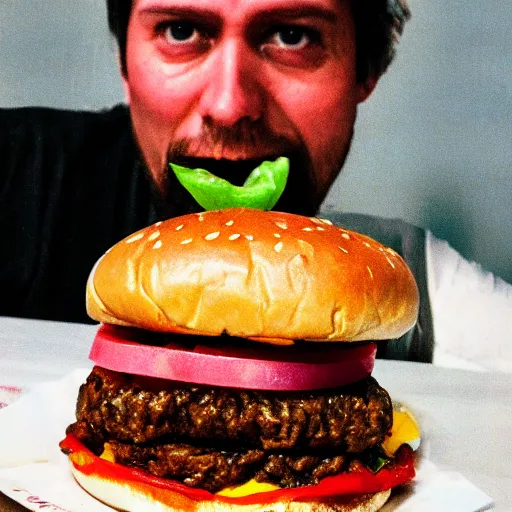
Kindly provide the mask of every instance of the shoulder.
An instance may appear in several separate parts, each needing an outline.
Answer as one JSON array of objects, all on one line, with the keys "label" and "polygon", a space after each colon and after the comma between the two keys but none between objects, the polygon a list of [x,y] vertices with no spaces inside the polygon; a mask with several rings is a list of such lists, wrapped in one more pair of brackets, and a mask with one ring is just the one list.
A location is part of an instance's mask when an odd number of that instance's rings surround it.
[{"label": "shoulder", "polygon": [[77,130],[82,131],[89,128],[111,127],[116,125],[123,126],[129,122],[129,112],[127,107],[122,104],[111,108],[99,111],[85,111],[65,110],[41,107],[0,108],[0,135],[11,134],[27,135],[34,134],[41,136],[50,136],[55,133],[66,134],[74,133],[69,130]]},{"label": "shoulder", "polygon": [[73,175],[89,174],[98,167],[105,155],[116,152],[133,154],[129,150],[134,145],[128,108],[124,106],[117,106],[106,110],[94,112],[63,110],[35,107],[0,109],[0,159],[3,163],[0,175],[0,196],[18,190],[25,194],[35,188],[30,184],[37,183],[50,185],[49,181],[60,181],[66,169],[73,169]]},{"label": "shoulder", "polygon": [[89,173],[97,167],[97,161],[114,152],[126,152],[132,155],[133,138],[128,107],[121,105],[99,111],[77,111],[38,107],[29,107],[6,109],[0,109],[0,159],[3,163],[3,168],[0,174],[0,181],[5,184],[24,186],[34,181],[53,179],[60,176],[59,171],[68,168],[73,169],[74,174],[80,174],[81,171]]},{"label": "shoulder", "polygon": [[7,120],[20,123],[31,120],[39,120],[43,122],[48,122],[62,120],[106,120],[129,116],[129,111],[127,105],[119,104],[114,106],[99,110],[80,110],[60,109],[48,107],[29,106],[23,107],[0,108],[0,120]]}]

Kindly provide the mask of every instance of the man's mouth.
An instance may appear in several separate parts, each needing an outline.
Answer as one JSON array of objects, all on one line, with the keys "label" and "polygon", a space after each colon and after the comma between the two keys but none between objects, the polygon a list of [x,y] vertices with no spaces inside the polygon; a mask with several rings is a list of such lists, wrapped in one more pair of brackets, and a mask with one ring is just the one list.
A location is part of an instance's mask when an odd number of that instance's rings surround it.
[{"label": "man's mouth", "polygon": [[273,161],[280,156],[287,156],[285,155],[266,155],[257,159],[235,160],[207,158],[200,158],[184,155],[180,155],[172,160],[173,163],[192,169],[204,169],[216,176],[223,179],[236,186],[242,186],[250,173],[264,161]]},{"label": "man's mouth", "polygon": [[182,142],[171,147],[168,152],[167,164],[165,169],[166,181],[166,193],[164,197],[165,210],[164,215],[169,217],[203,210],[178,180],[169,163],[175,164],[192,169],[204,169],[218,178],[224,179],[232,185],[239,187],[243,186],[252,171],[265,161],[273,162],[280,157],[287,157],[289,161],[289,176],[285,189],[278,202],[272,209],[305,215],[314,215],[319,205],[316,188],[316,181],[308,154],[300,148],[282,148],[280,154],[274,151],[264,152],[257,156],[245,159],[217,159],[213,157],[195,156],[190,150],[190,145]]}]

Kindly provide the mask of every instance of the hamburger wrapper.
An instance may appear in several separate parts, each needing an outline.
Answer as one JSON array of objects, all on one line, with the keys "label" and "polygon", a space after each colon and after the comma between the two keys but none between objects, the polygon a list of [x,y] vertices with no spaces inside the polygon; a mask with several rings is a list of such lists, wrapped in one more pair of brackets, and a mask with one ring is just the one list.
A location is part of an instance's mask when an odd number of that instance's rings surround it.
[{"label": "hamburger wrapper", "polygon": [[[75,405],[79,387],[85,380],[90,370],[83,369],[74,371],[58,381],[37,385],[20,395],[11,388],[0,388],[0,403],[5,406],[0,409],[0,491],[28,509],[71,512],[103,512],[113,510],[89,495],[76,483],[70,472],[67,458],[60,450],[58,444],[64,437],[66,427],[74,421]],[[386,512],[397,511],[428,511],[473,512],[487,510],[493,507],[493,500],[457,472],[441,471],[426,456],[422,456],[417,471],[415,482],[394,494],[382,510]]]}]

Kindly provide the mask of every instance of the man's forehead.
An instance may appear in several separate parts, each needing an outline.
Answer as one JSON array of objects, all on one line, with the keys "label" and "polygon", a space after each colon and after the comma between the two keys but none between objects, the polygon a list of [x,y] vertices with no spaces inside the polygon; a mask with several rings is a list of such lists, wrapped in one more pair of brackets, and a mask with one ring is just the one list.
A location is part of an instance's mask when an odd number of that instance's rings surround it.
[{"label": "man's forehead", "polygon": [[133,5],[133,12],[140,13],[144,12],[153,13],[168,13],[188,11],[209,11],[223,17],[248,17],[281,12],[308,16],[316,14],[326,17],[336,18],[347,11],[343,8],[348,4],[348,0],[134,0]]}]

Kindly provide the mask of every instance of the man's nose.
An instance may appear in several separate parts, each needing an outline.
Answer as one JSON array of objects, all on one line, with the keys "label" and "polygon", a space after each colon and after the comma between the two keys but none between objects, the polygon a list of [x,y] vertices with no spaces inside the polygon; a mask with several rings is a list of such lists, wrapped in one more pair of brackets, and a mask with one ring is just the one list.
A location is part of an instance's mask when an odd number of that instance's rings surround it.
[{"label": "man's nose", "polygon": [[220,126],[232,126],[244,119],[255,121],[261,117],[264,106],[264,93],[258,77],[258,70],[255,64],[255,56],[250,48],[235,40],[231,40],[223,43],[219,46],[211,67],[209,71],[209,76],[200,100],[200,113],[202,117],[211,121]]}]

